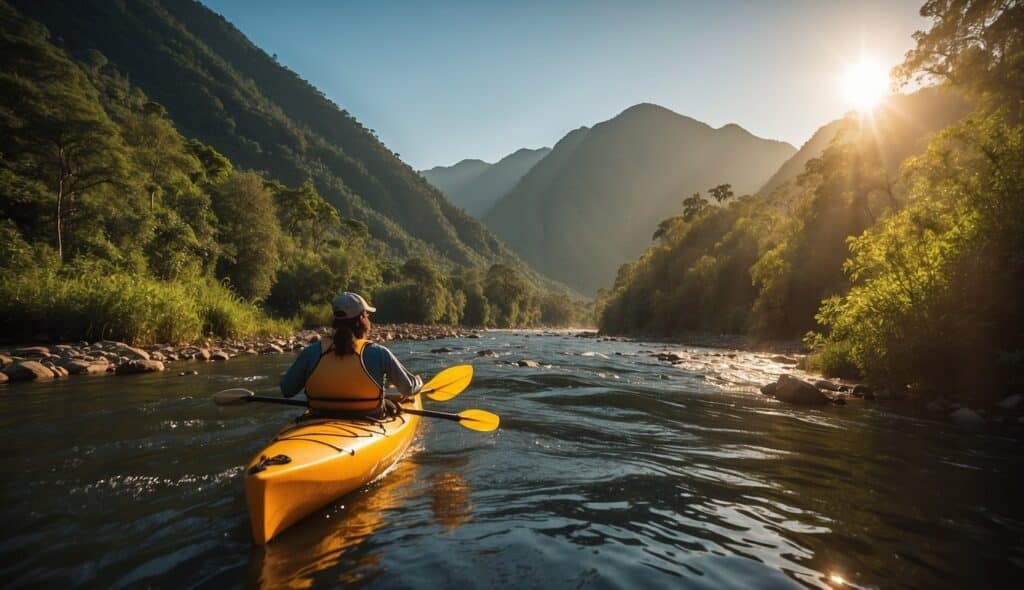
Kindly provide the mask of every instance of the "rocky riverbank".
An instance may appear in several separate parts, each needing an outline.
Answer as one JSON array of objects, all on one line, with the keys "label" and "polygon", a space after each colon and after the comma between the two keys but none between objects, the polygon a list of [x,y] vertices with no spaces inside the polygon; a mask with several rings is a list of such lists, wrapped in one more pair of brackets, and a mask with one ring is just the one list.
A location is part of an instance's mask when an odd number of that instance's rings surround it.
[{"label": "rocky riverbank", "polygon": [[[107,340],[87,342],[18,346],[0,349],[0,383],[56,379],[79,375],[125,375],[168,370],[168,366],[192,362],[222,362],[241,355],[280,354],[296,351],[330,333],[329,327],[315,330],[302,330],[287,338],[262,338],[242,340],[228,339],[214,340],[182,345],[162,345],[134,346],[121,342]],[[406,324],[375,325],[371,338],[378,342],[409,340],[423,341],[444,338],[477,337],[476,331],[459,327]]]},{"label": "rocky riverbank", "polygon": [[709,354],[713,356],[735,357],[738,351],[763,353],[765,359],[784,371],[774,382],[762,383],[758,388],[761,394],[790,405],[811,407],[831,404],[839,406],[861,402],[872,403],[877,402],[898,404],[912,411],[935,418],[945,418],[961,426],[970,427],[991,424],[1011,424],[1024,425],[1024,391],[1009,395],[996,404],[989,406],[982,406],[948,395],[940,395],[917,391],[912,388],[900,388],[840,379],[828,379],[808,369],[803,363],[807,353],[798,342],[761,342],[754,344],[743,336],[697,334],[692,342],[682,337],[668,339],[648,338],[639,339],[602,335],[596,332],[579,332],[575,337],[617,342],[641,341],[677,345],[679,351],[673,351],[671,346],[661,351],[640,351],[660,362],[684,368],[692,359],[687,347],[727,349]]}]

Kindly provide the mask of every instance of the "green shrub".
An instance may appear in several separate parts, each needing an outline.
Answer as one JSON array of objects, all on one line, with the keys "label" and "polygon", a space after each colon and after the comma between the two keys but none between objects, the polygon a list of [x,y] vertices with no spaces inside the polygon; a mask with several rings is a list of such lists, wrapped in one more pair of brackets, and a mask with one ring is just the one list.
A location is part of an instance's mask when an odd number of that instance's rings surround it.
[{"label": "green shrub", "polygon": [[116,271],[100,264],[88,264],[75,269],[43,265],[19,272],[7,271],[0,286],[0,329],[8,337],[27,339],[41,333],[64,340],[113,339],[136,343],[172,343],[192,341],[204,336],[240,337],[291,332],[295,323],[268,318],[256,307],[243,301],[222,285],[207,278],[173,283]]}]

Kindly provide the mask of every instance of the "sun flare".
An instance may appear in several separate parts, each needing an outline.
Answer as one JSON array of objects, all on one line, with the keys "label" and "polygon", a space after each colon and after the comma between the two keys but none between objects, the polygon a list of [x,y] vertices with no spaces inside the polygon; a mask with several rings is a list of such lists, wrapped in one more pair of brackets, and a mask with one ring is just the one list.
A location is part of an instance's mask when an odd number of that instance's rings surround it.
[{"label": "sun flare", "polygon": [[861,58],[858,62],[851,64],[840,80],[840,86],[843,97],[851,106],[861,111],[870,111],[889,94],[889,78],[886,69],[877,62],[869,58]]}]

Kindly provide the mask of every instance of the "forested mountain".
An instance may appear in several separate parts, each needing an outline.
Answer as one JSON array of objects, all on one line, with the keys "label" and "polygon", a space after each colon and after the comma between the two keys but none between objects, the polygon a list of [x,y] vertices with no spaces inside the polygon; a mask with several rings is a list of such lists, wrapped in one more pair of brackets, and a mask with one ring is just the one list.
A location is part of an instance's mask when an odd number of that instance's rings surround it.
[{"label": "forested mountain", "polygon": [[[314,181],[302,177],[287,183],[270,171],[246,171],[215,148],[183,132],[168,112],[99,51],[84,48],[75,58],[40,24],[0,0],[0,135],[5,139],[0,164],[0,332],[5,338],[120,339],[136,342],[181,342],[205,336],[231,337],[292,331],[297,324],[323,325],[329,301],[341,290],[357,290],[379,303],[381,320],[511,327],[578,323],[582,306],[563,293],[538,291],[539,275],[528,269],[477,222],[467,217],[397,159],[358,160],[353,182],[374,182],[381,193],[430,200],[436,207],[421,210],[425,227],[444,217],[430,217],[448,210],[496,248],[475,250],[452,234],[429,245],[371,209],[324,166],[309,175],[341,188],[352,207],[345,216],[323,198]],[[288,163],[306,162],[281,143],[258,144],[233,131],[217,137],[244,156],[262,145]],[[317,153],[350,157],[306,130],[298,132]],[[200,68],[226,66],[208,53],[190,65]],[[367,225],[377,219],[385,232],[372,239]],[[369,134],[352,144],[381,148]],[[257,86],[249,79],[245,90],[259,99]],[[158,53],[171,51],[155,41],[149,49]],[[222,110],[227,128],[234,129],[232,117]],[[241,113],[257,119],[261,116],[256,108]],[[122,14],[114,4],[95,6]],[[153,4],[135,3],[131,9],[154,8]],[[415,250],[402,256],[402,243]]]},{"label": "forested mountain", "polygon": [[[961,93],[947,88],[932,87],[907,95],[902,94],[890,96],[878,106],[864,123],[870,126],[885,148],[884,158],[887,169],[891,175],[895,176],[899,166],[907,156],[924,151],[929,135],[958,120],[971,109],[971,101]],[[803,172],[808,161],[821,155],[839,133],[854,133],[861,119],[852,113],[845,117],[831,122],[819,128],[797,153],[787,160],[759,191],[760,195],[767,195],[786,182],[794,179]]]},{"label": "forested mountain", "polygon": [[533,166],[550,152],[550,148],[529,149],[523,148],[503,158],[494,164],[488,164],[479,160],[464,160],[451,167],[438,167],[422,172],[423,176],[439,189],[455,204],[463,208],[474,217],[481,218],[506,194],[510,191]]},{"label": "forested mountain", "polygon": [[651,234],[658,222],[678,209],[684,197],[727,181],[739,192],[754,192],[797,150],[788,144],[756,137],[734,124],[718,129],[652,104],[640,104],[628,109],[609,121],[571,132],[483,217],[484,222],[535,268],[588,294],[609,284],[620,264],[639,255],[650,242]]},{"label": "forested mountain", "polygon": [[440,260],[481,267],[500,260],[519,266],[504,246],[477,221],[458,209],[379,141],[374,134],[295,73],[277,63],[228,22],[195,0],[140,0],[122,3],[105,0],[56,0],[44,2],[13,0],[12,4],[24,14],[46,25],[54,39],[75,58],[84,59],[95,50],[164,108],[183,134],[211,145],[242,168],[264,170],[289,186],[310,179],[326,200],[337,207],[342,216],[365,221],[372,236],[387,244],[398,255],[426,254]]},{"label": "forested mountain", "polygon": [[951,393],[993,401],[1024,386],[1024,315],[1018,299],[1024,290],[1024,88],[1020,63],[1024,53],[1023,12],[1014,5],[968,2],[926,4],[921,15],[932,18],[932,29],[914,35],[917,45],[896,70],[898,82],[937,81],[939,87],[889,101],[878,114],[860,113],[825,126],[760,196],[735,198],[717,186],[711,193],[726,204],[716,208],[697,194],[656,228],[656,242],[637,261],[621,266],[613,288],[598,303],[601,329],[609,333],[678,335],[693,330],[744,333],[770,338],[803,338],[815,353],[808,362],[830,375],[866,377],[896,392]]}]

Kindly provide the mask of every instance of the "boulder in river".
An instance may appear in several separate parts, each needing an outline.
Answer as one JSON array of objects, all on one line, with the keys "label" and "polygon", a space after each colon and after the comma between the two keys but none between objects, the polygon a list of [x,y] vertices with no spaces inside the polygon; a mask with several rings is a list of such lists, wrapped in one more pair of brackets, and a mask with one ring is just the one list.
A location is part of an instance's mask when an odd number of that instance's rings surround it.
[{"label": "boulder in river", "polygon": [[441,348],[436,348],[431,350],[430,352],[433,353],[449,353],[454,352],[454,349],[453,349],[449,347],[439,347]]},{"label": "boulder in river", "polygon": [[957,426],[974,427],[984,424],[984,419],[977,412],[966,407],[962,407],[952,412],[949,416]]},{"label": "boulder in river", "polygon": [[8,382],[9,379],[7,375],[1,371],[0,372],[0,384],[4,384]]},{"label": "boulder in river", "polygon": [[820,405],[830,403],[831,399],[813,385],[807,382],[789,375],[781,375],[777,381],[775,391],[775,397],[781,401],[788,403],[799,405]]},{"label": "boulder in river", "polygon": [[493,350],[487,349],[477,351],[476,355],[480,357],[497,357],[498,353]]},{"label": "boulder in river", "polygon": [[839,392],[843,390],[839,385],[827,380],[822,379],[816,381],[813,385],[819,389],[828,391]]},{"label": "boulder in river", "polygon": [[[852,394],[856,397],[866,397],[868,394],[873,394],[874,390],[869,386],[862,384],[856,384],[852,390]],[[874,396],[872,395],[872,400]]]},{"label": "boulder in river", "polygon": [[13,363],[2,370],[12,382],[17,381],[46,380],[52,379],[56,376],[51,370],[40,363],[36,361],[26,361],[28,360]]},{"label": "boulder in river", "polygon": [[217,361],[225,361],[231,358],[230,354],[222,350],[217,350],[211,351],[210,356],[210,360]]},{"label": "boulder in river", "polygon": [[518,360],[517,364],[519,367],[540,368],[541,366],[539,362],[534,360],[526,359]]},{"label": "boulder in river", "polygon": [[9,356],[0,353],[0,368],[6,367],[15,361]]},{"label": "boulder in river", "polygon": [[115,370],[115,374],[119,375],[144,373],[149,372],[158,372],[164,370],[164,364],[160,361],[135,359],[120,365]]},{"label": "boulder in river", "polygon": [[776,393],[777,384],[778,383],[775,382],[766,384],[760,388],[760,392],[764,395],[774,397]]}]

